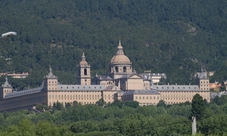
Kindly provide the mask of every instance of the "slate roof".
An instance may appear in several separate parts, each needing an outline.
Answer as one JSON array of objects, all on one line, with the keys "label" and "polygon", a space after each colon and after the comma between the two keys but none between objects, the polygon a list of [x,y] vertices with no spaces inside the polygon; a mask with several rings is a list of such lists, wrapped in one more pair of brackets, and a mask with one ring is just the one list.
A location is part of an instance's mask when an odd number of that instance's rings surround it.
[{"label": "slate roof", "polygon": [[17,97],[19,96],[31,94],[41,92],[43,88],[43,86],[35,88],[19,91],[11,92],[12,93],[7,93],[4,98],[8,98]]},{"label": "slate roof", "polygon": [[106,86],[104,85],[58,85],[58,91],[62,91],[60,90],[65,91],[98,91],[105,90],[106,88]]}]

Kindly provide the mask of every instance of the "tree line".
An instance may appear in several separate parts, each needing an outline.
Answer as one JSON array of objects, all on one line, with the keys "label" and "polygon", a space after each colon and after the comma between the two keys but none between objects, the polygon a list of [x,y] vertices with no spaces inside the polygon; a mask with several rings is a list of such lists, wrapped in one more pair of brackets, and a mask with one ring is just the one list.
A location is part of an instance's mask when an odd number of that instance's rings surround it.
[{"label": "tree line", "polygon": [[91,136],[98,135],[105,135],[114,136],[118,135],[133,136],[145,136],[143,135],[152,136],[156,135],[159,136],[180,135],[191,136],[191,117],[196,115],[197,121],[197,136],[214,135],[226,135],[227,124],[225,120],[227,116],[226,108],[227,96],[216,97],[211,103],[208,103],[198,94],[193,97],[192,103],[187,102],[179,104],[170,105],[166,105],[161,100],[157,106],[152,105],[140,107],[137,102],[115,102],[111,104],[107,104],[98,106],[98,104],[82,105],[75,102],[71,105],[64,107],[59,103],[56,103],[53,108],[44,107],[40,104],[37,109],[38,110],[30,111],[25,110],[14,112],[6,112],[0,114],[0,135],[7,135],[12,136],[17,135],[70,135],[80,136],[91,135]]}]

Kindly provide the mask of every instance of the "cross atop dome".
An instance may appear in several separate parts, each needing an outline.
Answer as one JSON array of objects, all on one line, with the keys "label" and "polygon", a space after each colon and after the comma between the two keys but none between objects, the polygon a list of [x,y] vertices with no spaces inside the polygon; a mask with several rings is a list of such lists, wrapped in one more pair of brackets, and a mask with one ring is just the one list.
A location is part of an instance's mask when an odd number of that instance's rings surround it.
[{"label": "cross atop dome", "polygon": [[111,59],[110,63],[113,64],[131,64],[130,60],[129,59],[125,54],[124,56],[123,48],[121,44],[121,39],[119,36],[119,43],[117,48],[118,50],[115,56]]},{"label": "cross atop dome", "polygon": [[82,61],[87,61],[84,59],[86,59],[83,51],[82,57]]},{"label": "cross atop dome", "polygon": [[123,49],[123,47],[121,45],[121,38],[119,36],[119,44],[117,48],[118,49],[117,54],[118,55],[122,54],[123,55],[124,54]]}]

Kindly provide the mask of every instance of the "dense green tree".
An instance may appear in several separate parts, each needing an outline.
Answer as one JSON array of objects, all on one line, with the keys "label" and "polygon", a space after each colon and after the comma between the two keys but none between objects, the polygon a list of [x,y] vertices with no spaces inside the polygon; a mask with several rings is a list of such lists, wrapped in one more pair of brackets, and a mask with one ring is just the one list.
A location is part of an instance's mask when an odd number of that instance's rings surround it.
[{"label": "dense green tree", "polygon": [[53,109],[56,110],[61,110],[63,108],[63,104],[59,103],[61,102],[57,102],[53,104]]},{"label": "dense green tree", "polygon": [[95,103],[99,106],[104,106],[106,103],[103,99],[102,97],[100,100]]},{"label": "dense green tree", "polygon": [[162,107],[166,108],[167,105],[166,104],[164,100],[160,100],[158,104],[157,103],[157,107]]},{"label": "dense green tree", "polygon": [[59,134],[58,128],[53,124],[49,123],[51,122],[44,121],[42,122],[40,122],[37,124],[35,134],[38,136],[44,136],[49,135],[49,136],[53,135],[58,136]]},{"label": "dense green tree", "polygon": [[[4,114],[1,124],[2,125],[0,135],[48,135],[81,135],[113,135],[183,135],[191,135],[191,120],[188,118],[192,105],[184,104],[177,104],[165,107],[147,106],[134,108],[129,106],[123,106],[120,108],[117,106],[113,106],[102,107],[95,105],[85,105],[71,106],[60,110],[56,110],[52,113],[47,111],[37,113],[25,111],[13,112],[9,114]],[[197,131],[205,135],[226,135],[226,123],[225,119],[227,114],[226,104],[220,106],[214,103],[209,103],[204,110],[202,119],[197,120]],[[12,119],[20,119],[13,122]],[[204,101],[199,98],[200,102]]]},{"label": "dense green tree", "polygon": [[41,104],[36,104],[36,108],[37,110],[42,112],[48,109],[49,108],[45,105]]},{"label": "dense green tree", "polygon": [[130,107],[135,108],[139,107],[139,102],[135,101],[131,101],[133,102],[124,102],[124,106],[126,106]]},{"label": "dense green tree", "polygon": [[34,133],[35,127],[35,125],[31,122],[30,121],[25,119],[26,120],[21,120],[19,123],[18,130],[19,130],[17,134],[19,135],[17,136],[29,136],[27,135],[31,136],[35,136],[35,131]]},{"label": "dense green tree", "polygon": [[66,109],[67,107],[71,107],[72,106],[71,103],[66,103],[65,105]]},{"label": "dense green tree", "polygon": [[190,114],[191,112],[191,105],[180,105],[182,106],[178,105],[173,105],[171,106],[167,109],[167,113],[173,116],[182,116],[188,118],[192,115]]},{"label": "dense green tree", "polygon": [[197,94],[193,97],[192,102],[191,116],[195,116],[197,120],[201,120],[204,115],[204,112],[206,108],[204,101],[202,97],[203,96],[201,96],[198,94]]},{"label": "dense green tree", "polygon": [[220,96],[222,97],[217,96],[213,99],[212,103],[216,103],[218,105],[223,105],[227,103],[227,96],[225,95]]}]

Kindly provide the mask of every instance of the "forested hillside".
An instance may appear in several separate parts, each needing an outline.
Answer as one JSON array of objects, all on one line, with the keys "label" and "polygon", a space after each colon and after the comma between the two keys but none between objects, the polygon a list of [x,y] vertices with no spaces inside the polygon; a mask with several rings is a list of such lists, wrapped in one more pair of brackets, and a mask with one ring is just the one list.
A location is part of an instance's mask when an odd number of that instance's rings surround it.
[{"label": "forested hillside", "polygon": [[[50,64],[53,69],[54,74],[58,76],[60,82],[71,84],[76,83],[77,65],[81,59],[82,51],[85,52],[87,61],[92,65],[92,74],[104,74],[108,69],[108,64],[113,55],[116,53],[118,42],[118,37],[121,37],[125,54],[129,57],[138,73],[148,70],[155,72],[167,73],[167,82],[173,83],[184,84],[192,83],[191,75],[202,67],[209,71],[217,71],[218,75],[215,75],[216,80],[227,80],[227,66],[226,62],[227,50],[227,1],[223,0],[194,0],[190,1],[170,0],[101,0],[97,1],[89,0],[69,0],[65,1],[59,0],[4,0],[0,2],[0,32],[15,31],[19,34],[14,37],[6,39],[0,41],[0,60],[0,72],[28,72],[32,74],[27,79],[21,80],[10,79],[9,81],[16,88],[31,87],[40,85],[42,80],[43,76],[47,74]],[[13,59],[7,61],[3,57]],[[5,80],[1,78],[2,83]]]}]

